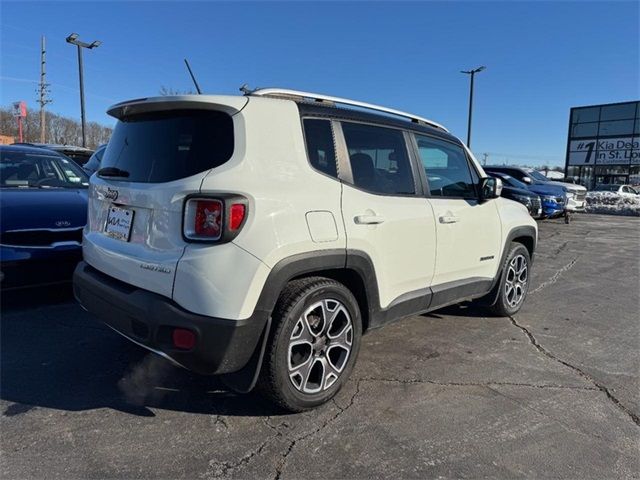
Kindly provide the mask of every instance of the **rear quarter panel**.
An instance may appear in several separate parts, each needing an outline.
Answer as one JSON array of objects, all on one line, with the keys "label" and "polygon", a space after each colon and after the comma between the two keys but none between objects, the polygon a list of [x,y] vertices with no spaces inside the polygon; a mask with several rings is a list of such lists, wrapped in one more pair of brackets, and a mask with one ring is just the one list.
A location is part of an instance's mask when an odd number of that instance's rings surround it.
[{"label": "rear quarter panel", "polygon": [[[231,162],[211,171],[202,183],[202,193],[225,192],[242,194],[249,199],[249,214],[243,229],[233,242],[259,259],[271,268],[281,259],[300,253],[326,249],[347,248],[340,208],[342,185],[338,180],[327,176],[312,169],[308,160],[300,116],[297,106],[293,101],[252,97],[249,102],[239,115],[242,126],[236,127],[244,131],[243,140],[236,145],[239,162]],[[333,217],[337,233],[313,239],[308,222],[308,213],[321,211],[325,222],[327,214]]]}]

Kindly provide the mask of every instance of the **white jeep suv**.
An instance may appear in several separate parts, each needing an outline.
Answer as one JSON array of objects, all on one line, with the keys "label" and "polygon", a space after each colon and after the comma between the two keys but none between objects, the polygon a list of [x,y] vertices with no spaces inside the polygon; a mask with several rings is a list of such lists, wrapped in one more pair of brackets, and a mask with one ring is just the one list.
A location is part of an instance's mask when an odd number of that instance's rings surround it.
[{"label": "white jeep suv", "polygon": [[274,401],[293,412],[308,409],[330,400],[347,380],[358,355],[362,334],[393,320],[478,298],[500,315],[513,315],[524,303],[537,236],[536,225],[523,205],[500,197],[501,181],[487,176],[466,146],[437,123],[407,113],[344,99],[288,90],[261,89],[238,96],[195,95],[136,99],[114,105],[108,113],[119,119],[98,172],[91,177],[88,222],[84,232],[83,261],[74,273],[74,291],[80,303],[118,333],[176,364],[199,373],[221,375],[227,387],[245,393],[256,385]]}]

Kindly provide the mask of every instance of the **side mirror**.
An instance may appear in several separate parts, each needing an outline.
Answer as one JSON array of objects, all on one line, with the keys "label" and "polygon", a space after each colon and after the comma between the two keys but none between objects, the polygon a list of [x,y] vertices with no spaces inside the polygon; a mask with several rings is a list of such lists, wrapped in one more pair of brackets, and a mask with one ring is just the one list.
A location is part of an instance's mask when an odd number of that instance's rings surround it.
[{"label": "side mirror", "polygon": [[480,200],[483,201],[500,197],[503,187],[502,180],[498,178],[489,177],[481,179],[480,192]]},{"label": "side mirror", "polygon": [[523,182],[529,184],[531,184],[532,183],[530,178],[528,176],[524,176],[526,177],[523,177]]}]

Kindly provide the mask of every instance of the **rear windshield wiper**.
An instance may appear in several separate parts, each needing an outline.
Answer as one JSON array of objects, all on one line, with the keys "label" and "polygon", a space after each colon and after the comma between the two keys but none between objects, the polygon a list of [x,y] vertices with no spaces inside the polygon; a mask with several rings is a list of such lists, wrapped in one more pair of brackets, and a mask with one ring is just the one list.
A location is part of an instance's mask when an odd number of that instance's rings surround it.
[{"label": "rear windshield wiper", "polygon": [[129,177],[130,173],[127,171],[120,169],[116,167],[105,167],[98,170],[97,175],[105,177]]}]

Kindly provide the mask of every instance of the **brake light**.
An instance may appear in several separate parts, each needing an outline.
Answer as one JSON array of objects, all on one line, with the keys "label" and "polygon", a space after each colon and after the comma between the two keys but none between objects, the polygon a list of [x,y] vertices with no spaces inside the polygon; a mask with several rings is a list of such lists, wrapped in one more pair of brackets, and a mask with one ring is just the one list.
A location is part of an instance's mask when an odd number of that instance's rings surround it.
[{"label": "brake light", "polygon": [[223,212],[223,205],[221,201],[217,200],[196,200],[196,206],[194,224],[194,231],[196,235],[212,239],[216,239],[220,238],[222,230]]},{"label": "brake light", "polygon": [[229,228],[231,231],[235,231],[239,229],[242,224],[244,220],[245,214],[246,209],[244,204],[239,203],[231,204],[230,211]]},{"label": "brake light", "polygon": [[247,216],[248,203],[246,198],[238,195],[221,194],[218,198],[203,197],[197,198],[192,197],[187,199],[184,210],[183,233],[185,239],[193,241],[212,242],[224,242],[232,240],[240,231]]}]

